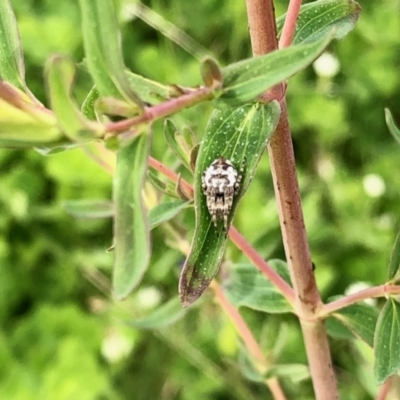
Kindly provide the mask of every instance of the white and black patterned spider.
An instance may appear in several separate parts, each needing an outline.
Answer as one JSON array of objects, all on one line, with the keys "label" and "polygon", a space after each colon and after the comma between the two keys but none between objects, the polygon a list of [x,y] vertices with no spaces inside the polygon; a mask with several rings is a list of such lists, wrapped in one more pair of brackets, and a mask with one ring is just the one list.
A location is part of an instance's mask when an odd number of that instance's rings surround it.
[{"label": "white and black patterned spider", "polygon": [[203,192],[206,197],[208,209],[215,227],[217,227],[217,220],[223,220],[224,224],[224,230],[227,231],[228,225],[228,219],[232,206],[234,196],[238,194],[242,178],[243,166],[241,168],[239,172],[236,170],[231,161],[223,157],[220,157],[212,162],[210,166],[204,171],[202,178],[202,184]]}]

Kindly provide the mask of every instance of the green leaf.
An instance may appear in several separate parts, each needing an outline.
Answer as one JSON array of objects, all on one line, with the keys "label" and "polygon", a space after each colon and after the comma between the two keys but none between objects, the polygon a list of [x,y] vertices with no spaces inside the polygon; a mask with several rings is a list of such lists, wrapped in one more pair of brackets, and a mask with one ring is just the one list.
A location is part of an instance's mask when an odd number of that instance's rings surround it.
[{"label": "green leaf", "polygon": [[391,254],[388,271],[388,279],[391,280],[396,280],[398,277],[400,273],[400,232],[399,232],[396,237]]},{"label": "green leaf", "polygon": [[185,315],[186,311],[187,310],[183,309],[178,297],[174,297],[166,303],[162,305],[154,310],[148,315],[146,317],[138,318],[128,322],[129,325],[136,328],[149,329],[158,329],[166,327],[176,322],[180,319]]},{"label": "green leaf", "polygon": [[295,384],[297,384],[305,380],[310,378],[310,372],[308,366],[303,364],[279,364],[281,365],[276,365],[269,369],[265,375],[265,378],[270,378],[275,377],[281,378],[286,380],[288,379]]},{"label": "green leaf", "polygon": [[64,201],[62,205],[66,212],[76,217],[81,218],[105,218],[114,216],[114,207],[113,203],[109,200],[103,199],[84,199],[82,200],[72,200]]},{"label": "green leaf", "polygon": [[380,313],[377,324],[374,341],[375,364],[374,369],[375,376],[379,384],[381,384],[392,375],[396,374],[400,369],[400,304],[392,299],[388,299]]},{"label": "green leaf", "polygon": [[242,344],[239,349],[238,358],[238,365],[241,372],[245,378],[252,382],[261,383],[265,381],[263,374],[259,371],[259,367],[256,365],[248,351]]},{"label": "green leaf", "polygon": [[99,115],[104,115],[102,114],[109,115],[118,116],[126,118],[130,118],[139,114],[141,109],[137,105],[129,103],[123,100],[117,99],[113,97],[101,97],[96,101],[95,106],[96,114]]},{"label": "green leaf", "polygon": [[86,97],[81,107],[81,111],[84,116],[90,120],[98,120],[97,115],[95,109],[95,105],[96,101],[100,98],[100,94],[96,87],[97,86],[93,86]]},{"label": "green leaf", "polygon": [[218,271],[226,246],[227,238],[222,223],[216,229],[212,222],[202,190],[202,174],[215,159],[222,156],[230,160],[238,169],[244,164],[243,177],[239,193],[234,199],[230,215],[228,219],[228,226],[230,225],[240,199],[246,191],[255,173],[259,160],[265,149],[268,138],[274,131],[280,115],[280,108],[277,102],[266,104],[256,103],[234,109],[214,110],[208,123],[198,154],[195,173],[195,201],[196,225],[190,253],[187,258],[180,278],[180,296],[184,305],[188,305],[197,299],[207,287]]},{"label": "green leaf", "polygon": [[[315,1],[301,6],[300,13],[298,18],[295,32],[292,43],[294,45],[314,42],[324,36],[334,28],[334,38],[340,39],[347,35],[354,27],[361,12],[361,7],[357,2],[350,0],[323,0],[321,1]],[[280,36],[286,16],[286,13],[277,19],[277,24],[278,36]]]},{"label": "green leaf", "polygon": [[33,149],[43,156],[50,156],[54,155],[81,147],[85,146],[88,143],[72,143],[68,142],[64,143],[61,142],[61,144],[55,144],[54,146],[50,147],[43,147],[45,146],[36,147]]},{"label": "green leaf", "polygon": [[146,78],[140,75],[134,73],[130,71],[126,71],[127,73],[127,77],[131,87],[140,98],[142,100],[145,102],[153,105],[177,96],[181,94],[174,86],[164,85],[160,83]]},{"label": "green leaf", "polygon": [[191,149],[186,141],[184,137],[177,129],[172,121],[166,118],[164,125],[164,134],[167,142],[170,148],[176,156],[180,159],[187,169],[191,170],[190,163],[190,155]]},{"label": "green leaf", "polygon": [[0,76],[2,80],[9,82],[19,89],[24,91],[25,89],[24,74],[25,76],[22,48],[17,25],[15,17],[9,0],[1,0],[0,5]]},{"label": "green leaf", "polygon": [[150,244],[149,225],[146,211],[143,204],[142,191],[147,168],[147,161],[150,145],[150,133],[143,133],[137,137],[130,143],[118,151],[116,170],[114,177],[113,192],[115,211],[114,225],[115,259],[113,278],[113,293],[115,298],[120,300],[126,297],[134,287],[140,283],[142,277],[148,266],[150,255]]},{"label": "green leaf", "polygon": [[47,143],[57,143],[62,137],[62,133],[57,125],[57,121],[53,113],[37,104],[33,104],[25,93],[7,82],[1,81],[0,84],[0,146],[9,147],[28,148]]},{"label": "green leaf", "polygon": [[176,185],[171,185],[170,181],[169,183],[165,183],[159,179],[155,173],[151,170],[148,170],[147,175],[147,177],[150,182],[157,190],[166,195],[170,197],[178,198],[179,197],[176,192]]},{"label": "green leaf", "polygon": [[[106,218],[113,217],[115,214],[114,204],[110,200],[102,199],[85,199],[81,200],[72,200],[64,201],[62,205],[66,212],[78,218]],[[179,201],[168,202],[159,204],[149,211],[148,217],[151,231],[153,229],[162,223],[170,220],[176,216],[182,210],[187,207],[191,203],[178,200]]]},{"label": "green leaf", "polygon": [[[361,301],[361,303],[354,304],[341,309],[332,314],[333,315],[327,319],[334,319],[344,326],[346,328],[357,338],[361,339],[366,342],[369,346],[373,347],[374,334],[379,312],[376,308],[365,303]],[[342,330],[334,323],[329,325],[332,330],[333,328],[333,336],[339,336],[346,337],[346,330]],[[339,297],[337,297],[330,299],[331,301]]]},{"label": "green leaf", "polygon": [[179,200],[176,201],[163,203],[159,204],[150,210],[149,217],[151,229],[153,229],[162,223],[170,220],[180,213],[180,212],[190,204],[190,202]]},{"label": "green leaf", "polygon": [[103,126],[87,119],[81,113],[71,98],[70,94],[75,75],[75,67],[71,60],[65,57],[58,56],[54,56],[48,60],[46,68],[46,78],[48,86],[48,91],[52,108],[58,119],[58,124],[62,130],[71,140],[78,141],[100,137],[105,131]]},{"label": "green leaf", "polygon": [[141,105],[141,101],[131,88],[130,88],[122,56],[120,35],[114,1],[112,0],[79,0],[82,17],[82,26],[85,52],[88,69],[93,78],[97,88],[101,96],[109,96],[122,99],[137,105]]},{"label": "green leaf", "polygon": [[400,130],[396,125],[394,121],[393,117],[389,109],[386,108],[385,111],[385,117],[386,123],[390,132],[394,138],[399,144],[400,142]]},{"label": "green leaf", "polygon": [[[257,269],[251,264],[235,264],[229,267],[228,273],[228,277],[223,286],[226,295],[230,302],[237,307],[243,306],[260,311],[271,313],[284,313],[293,311],[290,305],[272,283]],[[267,261],[279,274],[286,282],[290,284],[290,279],[287,265],[284,261],[278,260]]]},{"label": "green leaf", "polygon": [[219,105],[224,106],[233,106],[242,104],[253,100],[258,96],[279,83],[286,80],[309,65],[313,61],[317,58],[329,43],[333,36],[331,31],[328,35],[324,35],[321,39],[312,43],[293,46],[272,52],[265,55],[251,58],[232,64],[227,67],[222,69],[223,77],[223,87],[220,96],[214,102]]},{"label": "green leaf", "polygon": [[207,87],[210,87],[216,89],[221,87],[223,79],[222,77],[222,73],[218,64],[217,61],[210,57],[206,57],[201,64],[201,74],[203,81]]},{"label": "green leaf", "polygon": [[353,333],[341,322],[335,318],[333,317],[328,317],[325,321],[326,328],[329,335],[330,336],[334,338],[339,339],[351,340],[355,337]]}]

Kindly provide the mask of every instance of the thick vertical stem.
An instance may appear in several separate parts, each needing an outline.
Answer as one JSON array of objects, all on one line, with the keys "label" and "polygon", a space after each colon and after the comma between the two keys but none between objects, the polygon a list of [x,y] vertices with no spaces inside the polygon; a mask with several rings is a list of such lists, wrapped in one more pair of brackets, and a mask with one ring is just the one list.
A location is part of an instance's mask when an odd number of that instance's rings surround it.
[{"label": "thick vertical stem", "polygon": [[[280,120],[276,131],[272,137],[268,147],[276,197],[278,205],[280,222],[286,256],[296,297],[296,310],[300,320],[315,392],[316,400],[333,400],[339,398],[331,360],[327,336],[323,321],[316,318],[316,313],[322,305],[314,277],[310,253],[305,228],[295,164],[295,160],[284,95],[283,85],[279,85],[270,92],[276,99],[280,100],[282,111]],[[252,45],[254,55],[264,54],[277,49],[278,45],[274,12],[273,0],[246,0]]]},{"label": "thick vertical stem", "polygon": [[281,100],[282,114],[275,133],[272,137],[268,147],[273,179],[279,214],[285,252],[291,275],[292,283],[296,294],[297,310],[302,318],[313,319],[317,308],[321,305],[321,301],[314,277],[304,222],[296,171],[294,154],[289,125],[285,100]]}]

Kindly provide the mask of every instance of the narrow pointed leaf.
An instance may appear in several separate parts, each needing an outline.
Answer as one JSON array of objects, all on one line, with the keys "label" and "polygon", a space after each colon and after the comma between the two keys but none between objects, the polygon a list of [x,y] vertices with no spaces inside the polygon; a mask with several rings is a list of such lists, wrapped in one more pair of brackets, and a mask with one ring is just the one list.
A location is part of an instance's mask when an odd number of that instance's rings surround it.
[{"label": "narrow pointed leaf", "polygon": [[164,85],[156,81],[151,80],[140,75],[134,73],[130,71],[127,71],[127,77],[131,87],[140,98],[142,101],[153,105],[177,96],[180,94],[173,86]]},{"label": "narrow pointed leaf", "polygon": [[331,32],[313,43],[294,46],[272,52],[265,55],[251,58],[232,64],[227,67],[222,69],[223,77],[223,86],[220,97],[213,101],[218,105],[225,106],[236,106],[253,100],[260,95],[277,84],[289,78],[306,67],[317,58],[329,43],[333,36]]},{"label": "narrow pointed leaf", "polygon": [[183,309],[178,297],[176,297],[152,311],[149,315],[129,321],[128,324],[136,328],[149,329],[158,329],[163,328],[172,324],[176,322],[180,319],[185,315],[186,311],[187,310]]},{"label": "narrow pointed leaf", "polygon": [[114,224],[115,260],[113,276],[113,293],[115,298],[120,300],[126,297],[134,287],[138,285],[148,266],[150,255],[150,248],[149,225],[147,214],[143,204],[142,192],[147,166],[147,161],[150,145],[150,134],[143,133],[126,146],[118,150],[116,170],[114,177],[113,190],[115,213]]},{"label": "narrow pointed leaf", "polygon": [[93,86],[86,97],[81,107],[81,111],[84,116],[90,120],[94,121],[98,119],[97,116],[95,109],[95,104],[98,99],[99,99],[100,95],[99,91],[97,90],[96,86]]},{"label": "narrow pointed leaf", "polygon": [[[319,0],[301,6],[300,13],[298,18],[295,32],[292,43],[294,45],[314,42],[324,36],[334,28],[334,38],[341,39],[353,29],[361,12],[361,8],[359,4],[352,0]],[[282,30],[286,16],[286,14],[277,19],[277,28],[279,37]]]},{"label": "narrow pointed leaf", "polygon": [[184,305],[188,305],[197,299],[208,286],[218,271],[226,246],[227,238],[221,223],[215,228],[211,219],[202,190],[202,174],[215,159],[222,156],[230,160],[237,169],[244,165],[243,177],[239,192],[234,199],[230,215],[228,219],[228,226],[230,225],[239,201],[246,191],[255,173],[260,158],[264,151],[269,137],[274,131],[280,115],[280,108],[278,102],[272,102],[267,105],[259,103],[252,104],[234,109],[215,110],[211,116],[200,146],[196,164],[195,177],[195,201],[196,225],[190,253],[187,258],[180,278],[180,296]]},{"label": "narrow pointed leaf", "polygon": [[[341,309],[332,314],[332,316],[328,319],[334,319],[348,329],[354,337],[358,338],[366,342],[369,346],[373,347],[374,334],[379,312],[376,308],[365,303],[361,302]],[[346,335],[346,330],[341,330],[333,322],[332,327],[334,336],[336,331],[337,331],[339,335]]]},{"label": "narrow pointed leaf", "polygon": [[381,384],[391,376],[397,373],[400,369],[400,304],[392,299],[388,299],[381,311],[378,319],[374,341],[375,362],[374,369],[375,376],[379,384]]},{"label": "narrow pointed leaf", "polygon": [[386,108],[385,111],[385,117],[386,123],[390,132],[397,142],[400,143],[400,130],[396,125],[394,121],[393,117],[389,109]]},{"label": "narrow pointed leaf", "polygon": [[172,187],[171,185],[164,182],[160,180],[152,170],[147,171],[147,177],[150,182],[157,190],[166,195],[171,197],[178,198],[179,196],[177,195],[175,187]]},{"label": "narrow pointed leaf", "polygon": [[2,80],[9,82],[21,90],[25,90],[24,77],[24,65],[21,42],[15,17],[9,0],[1,0],[0,5],[0,76]]},{"label": "narrow pointed leaf", "polygon": [[115,7],[115,2],[112,0],[79,0],[82,18],[82,27],[86,59],[88,68],[93,78],[97,88],[101,96],[109,96],[123,99],[141,106],[141,100],[130,87],[125,68],[122,56],[120,35]]},{"label": "narrow pointed leaf", "polygon": [[264,379],[268,379],[274,377],[278,377],[286,380],[288,379],[294,383],[299,383],[305,380],[310,378],[310,374],[309,367],[303,364],[280,364],[274,366],[268,370],[266,374],[264,375]]},{"label": "narrow pointed leaf", "polygon": [[151,229],[153,229],[157,226],[164,222],[166,222],[170,220],[180,213],[180,212],[190,204],[190,202],[179,200],[176,201],[163,203],[162,203],[151,209],[149,213],[149,217]]},{"label": "narrow pointed leaf", "polygon": [[66,212],[76,217],[81,218],[91,218],[95,219],[100,218],[106,218],[114,216],[114,207],[113,203],[109,200],[105,199],[85,199],[81,200],[72,200],[64,201],[62,205]]},{"label": "narrow pointed leaf", "polygon": [[241,372],[245,378],[252,382],[261,383],[265,381],[263,374],[260,370],[263,366],[258,366],[249,353],[249,352],[244,346],[240,346],[238,356],[238,366]]},{"label": "narrow pointed leaf", "polygon": [[399,276],[400,272],[400,231],[396,237],[393,247],[390,259],[388,271],[388,276],[389,280],[395,279]]},{"label": "narrow pointed leaf", "polygon": [[173,152],[186,167],[190,170],[190,149],[181,133],[177,129],[172,121],[166,118],[164,125],[164,134],[167,142],[170,148]]},{"label": "narrow pointed leaf", "polygon": [[355,336],[344,324],[337,319],[333,317],[330,317],[326,318],[325,323],[328,335],[332,337],[332,338],[350,340],[354,340]]},{"label": "narrow pointed leaf", "polygon": [[[269,313],[284,313],[293,311],[291,306],[271,282],[257,269],[251,264],[235,264],[229,267],[228,277],[223,286],[226,295],[230,302],[237,307],[242,306]],[[271,260],[267,262],[279,273],[286,282],[290,284],[290,279],[287,265],[284,261],[278,260]]]},{"label": "narrow pointed leaf", "polygon": [[52,144],[58,141],[62,138],[62,133],[57,125],[57,121],[53,112],[45,108],[38,103],[34,103],[29,95],[10,83],[5,81],[0,81],[0,145],[5,146],[11,145],[16,147],[27,148],[40,144],[52,142]]},{"label": "narrow pointed leaf", "polygon": [[43,156],[52,156],[66,151],[73,150],[77,148],[82,147],[86,145],[86,143],[73,143],[64,141],[60,143],[62,144],[56,144],[53,146],[37,146],[33,149]]},{"label": "narrow pointed leaf", "polygon": [[105,130],[103,126],[87,119],[81,113],[72,99],[70,94],[75,76],[75,67],[71,60],[65,57],[57,56],[53,56],[49,61],[46,67],[46,76],[48,88],[48,92],[52,108],[58,120],[58,124],[62,130],[71,140],[80,141],[84,139],[90,139],[99,137],[103,134]]},{"label": "narrow pointed leaf", "polygon": [[206,57],[201,64],[201,74],[203,81],[207,87],[215,88],[216,89],[221,87],[223,79],[222,77],[222,73],[218,64],[217,61],[210,57]]}]

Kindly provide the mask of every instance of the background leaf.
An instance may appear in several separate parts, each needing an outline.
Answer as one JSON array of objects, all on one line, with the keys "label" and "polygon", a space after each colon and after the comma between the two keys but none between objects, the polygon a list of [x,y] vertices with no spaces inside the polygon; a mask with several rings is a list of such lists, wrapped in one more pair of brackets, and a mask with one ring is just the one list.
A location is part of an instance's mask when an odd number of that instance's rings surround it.
[{"label": "background leaf", "polygon": [[388,279],[391,280],[395,278],[399,275],[400,265],[400,232],[399,232],[396,237],[391,254],[388,271]]},{"label": "background leaf", "polygon": [[[5,147],[30,148],[38,145],[50,143],[57,143],[63,136],[57,124],[57,120],[53,114],[47,110],[28,103],[23,104],[22,108],[19,107],[19,103],[12,104],[6,99],[0,97],[0,146]],[[17,100],[23,102],[24,98],[22,97]]]},{"label": "background leaf", "polygon": [[[357,303],[341,309],[333,313],[332,317],[338,321],[343,325],[356,337],[365,341],[371,348],[373,345],[375,329],[379,313],[377,309],[365,303]],[[334,329],[335,325],[331,325],[331,328]],[[333,333],[337,332],[337,328]]]},{"label": "background leaf", "polygon": [[114,1],[112,0],[79,0],[82,17],[82,27],[86,59],[87,65],[99,92],[103,96],[110,96],[123,99],[138,105],[142,104],[140,100],[130,87],[126,73],[121,51],[120,36]]},{"label": "background leaf", "polygon": [[[232,264],[227,272],[228,277],[224,283],[224,290],[229,301],[237,307],[243,306],[269,313],[280,313],[293,312],[292,308],[281,294],[263,274],[251,264]],[[268,262],[271,267],[278,272],[283,279],[290,284],[290,279],[287,265],[284,261],[278,260],[269,260]]]},{"label": "background leaf", "polygon": [[150,248],[149,225],[147,215],[143,205],[142,192],[147,166],[147,159],[150,146],[150,134],[143,133],[127,145],[121,148],[117,154],[117,164],[114,178],[113,191],[115,210],[114,224],[115,260],[113,275],[113,293],[115,298],[120,300],[126,297],[134,287],[138,285],[148,266],[150,255]]},{"label": "background leaf", "polygon": [[162,84],[158,82],[149,79],[143,76],[134,73],[130,71],[126,71],[128,80],[131,87],[140,98],[142,100],[145,102],[153,105],[177,96],[180,94],[179,90],[172,86]]},{"label": "background leaf", "polygon": [[170,220],[181,212],[185,208],[190,204],[190,202],[179,200],[176,201],[161,203],[151,209],[149,213],[149,217],[151,229],[153,229],[162,223]]},{"label": "background leaf", "polygon": [[400,370],[400,304],[393,299],[389,299],[385,304],[381,311],[378,319],[374,341],[375,360],[374,371],[378,384],[382,384],[386,379],[395,374]]},{"label": "background leaf", "polygon": [[80,141],[101,136],[105,130],[102,126],[86,119],[81,113],[71,98],[70,95],[75,74],[75,68],[71,60],[64,57],[54,56],[48,62],[46,70],[46,75],[49,93],[52,109],[57,116],[58,124],[71,140]]},{"label": "background leaf", "polygon": [[[294,45],[302,43],[311,43],[323,37],[334,29],[334,38],[340,39],[347,35],[354,27],[361,12],[361,8],[359,4],[352,0],[321,0],[301,5],[300,13],[298,18],[295,32],[292,43]],[[278,35],[280,36],[286,16],[286,13],[277,19],[277,25]]]},{"label": "background leaf", "polygon": [[113,204],[110,200],[102,199],[85,199],[81,200],[71,200],[63,202],[63,206],[67,213],[79,218],[105,218],[114,216],[114,208]]},{"label": "background leaf", "polygon": [[215,110],[211,116],[202,140],[197,159],[195,174],[195,198],[196,226],[190,253],[187,258],[180,279],[180,296],[184,305],[188,305],[198,298],[206,288],[218,271],[224,252],[227,240],[221,222],[216,229],[212,222],[206,203],[206,199],[202,192],[201,183],[202,175],[215,159],[222,156],[230,160],[238,170],[245,161],[243,177],[239,194],[235,196],[228,222],[229,227],[239,201],[247,189],[255,173],[260,158],[266,146],[268,138],[274,131],[280,115],[280,107],[276,101],[267,105],[258,103],[224,111]]},{"label": "background leaf", "polygon": [[184,164],[188,170],[191,170],[190,163],[190,151],[191,149],[184,136],[179,132],[174,124],[170,119],[166,119],[164,125],[164,134],[167,142],[170,148],[173,152],[178,158]]},{"label": "background leaf", "polygon": [[2,0],[0,4],[0,74],[1,79],[9,82],[21,90],[25,90],[25,86],[24,77],[25,73],[21,42],[15,17],[9,0]]},{"label": "background leaf", "polygon": [[385,111],[385,117],[386,123],[390,132],[397,142],[400,143],[400,131],[398,127],[397,127],[395,123],[392,115],[389,109],[386,108]]},{"label": "background leaf", "polygon": [[180,302],[179,297],[175,297],[150,312],[147,316],[135,319],[128,322],[129,325],[137,328],[146,329],[158,329],[163,328],[170,325],[174,323],[180,319],[185,315],[186,311],[182,306]]},{"label": "background leaf", "polygon": [[293,46],[283,49],[274,51],[265,55],[251,58],[234,63],[222,69],[223,79],[223,86],[220,97],[215,100],[215,104],[223,106],[225,105],[234,106],[245,103],[252,100],[277,84],[286,80],[309,65],[326,47],[333,37],[331,32],[313,43]]}]

